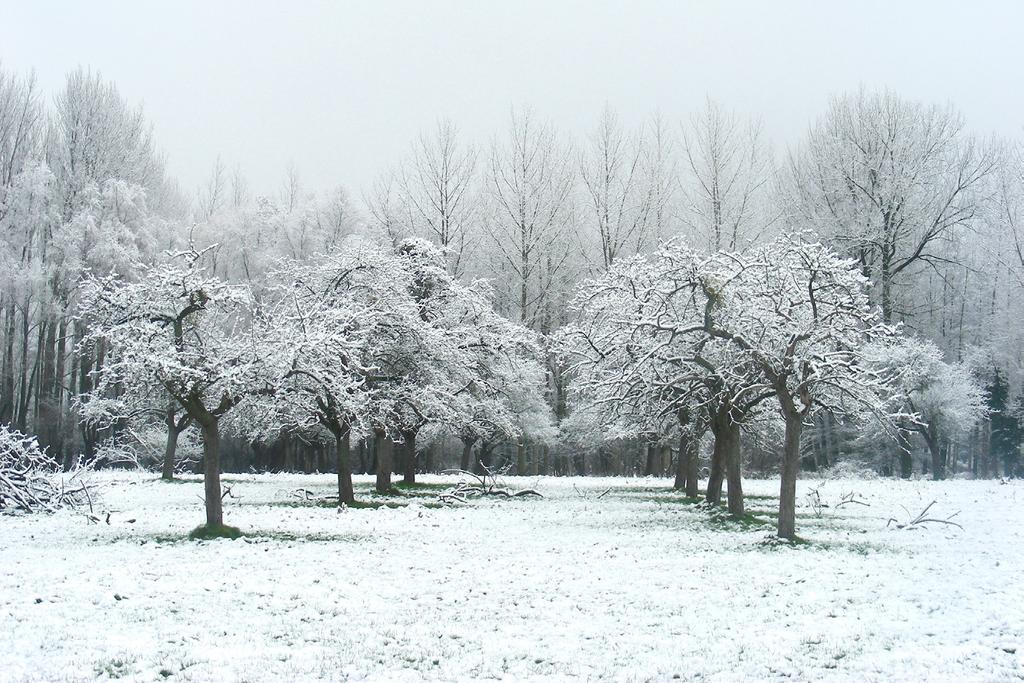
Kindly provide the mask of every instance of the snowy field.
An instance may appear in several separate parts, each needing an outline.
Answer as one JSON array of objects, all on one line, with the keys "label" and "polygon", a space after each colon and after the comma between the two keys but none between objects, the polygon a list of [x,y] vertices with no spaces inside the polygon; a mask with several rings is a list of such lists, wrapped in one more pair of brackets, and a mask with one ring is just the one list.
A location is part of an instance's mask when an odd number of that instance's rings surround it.
[{"label": "snowy field", "polygon": [[[66,511],[53,516],[0,517],[0,681],[157,680],[187,681],[416,680],[581,680],[1024,681],[1024,485],[1018,482],[829,481],[820,493],[831,506],[853,491],[870,504],[799,510],[798,532],[806,542],[791,547],[766,543],[774,516],[776,481],[746,481],[752,518],[739,524],[681,500],[666,480],[576,479],[509,480],[513,486],[537,485],[545,499],[485,500],[460,508],[435,507],[436,487],[412,491],[399,507],[342,511],[298,502],[294,489],[331,492],[333,476],[270,475],[226,477],[236,496],[226,507],[226,521],[249,534],[239,540],[187,541],[186,533],[203,521],[200,482],[164,484],[145,474],[102,474],[102,508],[113,510],[109,526]],[[904,521],[934,499],[936,516],[956,515],[964,530],[942,524],[914,531],[886,528],[889,516]],[[373,502],[367,478],[357,478],[361,499]]]}]

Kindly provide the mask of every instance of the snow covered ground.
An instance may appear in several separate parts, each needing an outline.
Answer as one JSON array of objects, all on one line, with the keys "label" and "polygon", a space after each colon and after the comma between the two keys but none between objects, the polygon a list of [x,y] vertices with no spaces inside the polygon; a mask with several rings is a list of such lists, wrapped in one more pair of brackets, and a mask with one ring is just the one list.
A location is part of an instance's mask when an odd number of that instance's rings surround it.
[{"label": "snow covered ground", "polygon": [[[488,500],[457,508],[433,507],[435,489],[418,490],[403,507],[344,510],[297,503],[295,488],[330,492],[334,477],[289,475],[227,476],[237,497],[226,506],[226,520],[250,534],[244,539],[191,542],[185,535],[203,520],[199,482],[165,484],[146,474],[102,474],[103,508],[112,510],[110,524],[96,525],[73,513],[31,517],[0,517],[0,681],[131,680],[215,681],[376,680],[668,680],[993,681],[1024,680],[1024,486],[1021,482],[829,481],[820,492],[830,506],[852,491],[870,504],[799,510],[798,532],[808,543],[783,547],[764,543],[774,517],[776,481],[745,482],[754,519],[739,525],[681,500],[666,480],[576,479],[509,480],[513,486],[537,485],[545,499]],[[965,529],[942,525],[914,531],[886,528],[889,516],[904,521],[934,499],[937,516],[954,514]],[[361,498],[371,500],[368,479],[358,479]]]}]

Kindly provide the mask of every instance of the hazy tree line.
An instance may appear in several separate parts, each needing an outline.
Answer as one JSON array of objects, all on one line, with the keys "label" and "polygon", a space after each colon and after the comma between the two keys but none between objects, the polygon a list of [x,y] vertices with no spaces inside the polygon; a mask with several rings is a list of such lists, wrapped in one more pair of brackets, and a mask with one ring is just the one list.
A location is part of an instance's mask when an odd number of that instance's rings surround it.
[{"label": "hazy tree line", "polygon": [[[384,295],[390,278],[406,284],[410,296],[382,313],[354,295],[323,310],[320,320],[347,310],[354,320],[394,316],[417,304],[416,268],[409,259],[410,237],[434,243],[450,288],[481,311],[492,310],[516,329],[494,334],[520,340],[531,361],[517,368],[544,396],[543,410],[530,396],[508,397],[500,409],[481,393],[463,406],[461,388],[438,389],[440,369],[466,362],[468,350],[424,342],[453,322],[427,314],[421,327],[405,316],[390,351],[361,346],[359,351],[417,374],[417,397],[434,396],[434,403],[368,392],[344,430],[320,409],[303,412],[296,402],[318,394],[282,369],[229,413],[222,458],[233,469],[334,469],[353,432],[352,470],[379,471],[509,462],[520,473],[666,474],[679,469],[682,488],[705,461],[712,475],[728,478],[730,462],[767,472],[798,457],[808,469],[852,461],[895,474],[1018,474],[1021,380],[1020,295],[1024,280],[1024,155],[1020,141],[975,135],[954,107],[914,102],[887,91],[856,91],[832,98],[801,140],[787,150],[773,148],[760,122],[708,101],[691,115],[624,123],[611,107],[598,112],[588,134],[573,138],[528,109],[514,109],[490,141],[468,141],[451,120],[430,125],[362,196],[307,191],[298,168],[287,168],[279,191],[264,196],[249,189],[243,170],[218,160],[204,185],[190,192],[168,177],[146,117],[97,73],[75,70],[53,100],[41,93],[32,76],[0,69],[0,269],[0,423],[34,435],[63,463],[130,453],[173,468],[174,457],[200,459],[204,424],[172,397],[176,380],[151,366],[150,400],[139,403],[122,353],[110,356],[111,337],[94,334],[92,319],[102,278],[158,288],[167,278],[208,283],[230,303],[245,298],[246,325],[269,320],[294,334],[275,343],[269,331],[243,351],[295,361],[295,326],[329,300],[323,273],[344,271],[363,244],[376,245],[368,262],[381,278],[357,285]],[[612,342],[624,333],[623,320],[606,318],[581,295],[609,285],[627,299],[679,276],[673,259],[701,265],[701,278],[687,280],[691,289],[741,263],[750,274],[772,258],[785,261],[814,241],[853,261],[882,324],[920,342],[912,352],[894,346],[887,355],[903,359],[903,406],[874,406],[880,413],[919,415],[891,432],[851,418],[831,398],[802,413],[778,392],[749,406],[742,391],[719,417],[696,418],[710,403],[686,404],[695,395],[722,396],[721,376],[686,374],[666,399],[661,365],[620,360],[645,391],[607,394],[616,408],[594,423],[593,399],[605,383],[589,383],[564,341],[589,320]],[[301,280],[322,296],[304,303],[298,321],[281,307],[302,297],[282,290]],[[439,350],[435,365],[410,365],[417,355],[395,356],[421,344]],[[113,419],[96,419],[83,397],[119,404]],[[749,326],[754,311],[725,308],[722,321]],[[350,376],[324,358],[308,358],[331,377]],[[646,316],[628,322],[657,340]],[[758,375],[751,355],[731,366]],[[715,351],[713,365],[735,357],[731,347]],[[772,298],[736,275],[763,305]],[[240,322],[227,313],[211,337]],[[392,442],[411,449],[388,464]],[[666,298],[677,315],[691,310]],[[758,318],[765,330],[785,327]]]}]

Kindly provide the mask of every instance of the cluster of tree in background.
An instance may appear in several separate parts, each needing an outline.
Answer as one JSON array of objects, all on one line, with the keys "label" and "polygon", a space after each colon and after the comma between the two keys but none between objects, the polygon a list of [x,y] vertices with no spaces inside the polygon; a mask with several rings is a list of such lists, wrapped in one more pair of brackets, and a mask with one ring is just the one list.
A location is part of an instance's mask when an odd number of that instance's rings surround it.
[{"label": "cluster of tree in background", "polygon": [[702,464],[740,496],[740,463],[755,471],[829,467],[846,460],[896,474],[1018,475],[1022,383],[1020,295],[1024,286],[1024,153],[1020,142],[973,135],[955,108],[908,101],[891,92],[860,91],[833,98],[802,141],[782,155],[772,148],[760,124],[710,102],[681,122],[657,117],[629,126],[606,107],[590,134],[575,141],[529,111],[518,110],[488,145],[472,144],[447,120],[431,128],[356,202],[343,190],[313,194],[293,168],[274,197],[251,193],[241,171],[217,162],[203,187],[189,194],[168,177],[144,115],[97,74],[78,69],[51,104],[31,77],[0,69],[0,423],[33,435],[60,462],[129,459],[157,462],[170,477],[176,467],[337,470],[343,498],[348,471],[376,471],[384,488],[392,472],[509,463],[517,473],[678,474],[681,488],[696,480]]}]

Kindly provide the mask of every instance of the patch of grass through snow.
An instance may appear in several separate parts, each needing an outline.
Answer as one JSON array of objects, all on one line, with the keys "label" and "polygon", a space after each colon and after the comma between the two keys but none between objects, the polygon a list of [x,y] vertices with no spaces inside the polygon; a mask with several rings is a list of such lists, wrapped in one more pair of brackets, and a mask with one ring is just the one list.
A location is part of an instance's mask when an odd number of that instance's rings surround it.
[{"label": "patch of grass through snow", "polygon": [[189,532],[189,538],[193,540],[208,540],[220,538],[236,539],[243,535],[239,528],[226,525],[202,525]]},{"label": "patch of grass through snow", "polygon": [[413,484],[408,484],[402,481],[394,483],[392,487],[404,491],[418,491],[422,490],[427,491],[443,491],[451,488],[455,485],[451,483],[422,483],[418,482]]},{"label": "patch of grass through snow", "polygon": [[[708,518],[711,528],[722,530],[745,529],[747,530],[773,526],[775,522],[766,518],[767,514],[762,512],[758,513],[747,511],[741,516],[732,515],[722,508],[711,509]],[[765,517],[758,516],[764,513]]]},{"label": "patch of grass through snow", "polygon": [[[437,501],[428,501],[396,499],[380,495],[377,500],[362,500],[358,499],[345,507],[352,509],[379,509],[384,508],[395,509],[408,506],[413,503],[417,503],[426,508],[437,509],[448,507]],[[326,508],[335,509],[339,506],[335,500],[290,500],[265,503],[255,502],[250,505],[259,506],[297,508]]]},{"label": "patch of grass through snow", "polygon": [[164,479],[159,476],[155,477],[152,481],[164,484],[201,484],[203,480],[201,475],[175,475],[174,479]]},{"label": "patch of grass through snow", "polygon": [[225,527],[237,531],[237,535],[223,536],[197,536],[195,532],[206,528],[202,526],[188,534],[161,534],[150,537],[157,544],[174,544],[195,541],[211,540],[218,538],[226,538],[230,540],[240,540],[246,543],[259,543],[268,541],[305,542],[356,542],[365,540],[365,536],[357,534],[307,533],[296,533],[284,531],[265,531],[243,532],[233,527]]}]

